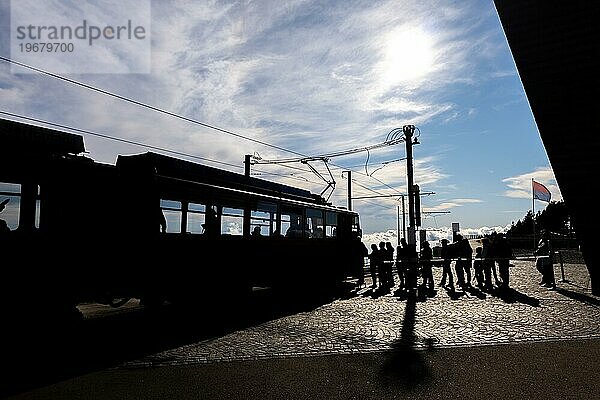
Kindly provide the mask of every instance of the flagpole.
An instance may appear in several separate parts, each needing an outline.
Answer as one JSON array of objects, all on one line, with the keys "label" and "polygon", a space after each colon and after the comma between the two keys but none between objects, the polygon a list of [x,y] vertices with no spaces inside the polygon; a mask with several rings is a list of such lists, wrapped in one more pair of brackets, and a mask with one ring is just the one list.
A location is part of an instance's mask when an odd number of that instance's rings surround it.
[{"label": "flagpole", "polygon": [[533,237],[533,252],[535,253],[536,246],[535,229],[535,203],[534,184],[534,180],[533,178],[531,179],[532,183],[532,211]]}]

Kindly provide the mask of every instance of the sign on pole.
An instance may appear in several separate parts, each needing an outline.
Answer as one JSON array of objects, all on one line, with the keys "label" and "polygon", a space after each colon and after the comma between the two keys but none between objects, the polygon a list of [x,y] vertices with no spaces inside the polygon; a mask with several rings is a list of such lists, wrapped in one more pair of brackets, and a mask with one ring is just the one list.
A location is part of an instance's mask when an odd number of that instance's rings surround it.
[{"label": "sign on pole", "polygon": [[452,238],[453,242],[456,241],[456,235],[459,231],[459,223],[457,222],[453,223],[452,224]]}]

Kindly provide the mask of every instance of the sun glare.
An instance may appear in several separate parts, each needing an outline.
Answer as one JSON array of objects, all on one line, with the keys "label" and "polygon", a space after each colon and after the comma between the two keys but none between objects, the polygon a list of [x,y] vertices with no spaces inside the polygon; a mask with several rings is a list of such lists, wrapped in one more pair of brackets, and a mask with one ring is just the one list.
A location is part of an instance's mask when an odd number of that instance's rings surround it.
[{"label": "sun glare", "polygon": [[382,84],[387,87],[393,86],[402,83],[413,81],[423,77],[433,68],[433,48],[431,38],[424,32],[416,27],[412,29],[405,29],[394,32],[389,35],[384,46],[384,54],[381,66],[381,74]]}]

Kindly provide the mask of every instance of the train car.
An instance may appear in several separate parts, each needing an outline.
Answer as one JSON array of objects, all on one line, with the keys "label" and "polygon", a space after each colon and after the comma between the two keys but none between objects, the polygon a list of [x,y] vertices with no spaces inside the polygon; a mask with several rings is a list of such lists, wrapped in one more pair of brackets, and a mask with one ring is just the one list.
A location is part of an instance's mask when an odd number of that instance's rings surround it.
[{"label": "train car", "polygon": [[23,308],[47,315],[70,315],[81,302],[96,302],[117,305],[124,299],[139,297],[148,308],[169,301],[173,303],[194,304],[210,301],[212,297],[225,293],[230,297],[248,295],[255,286],[299,293],[330,289],[350,278],[358,278],[362,273],[359,217],[357,213],[333,206],[309,191],[154,153],[119,156],[114,165],[99,163],[87,157],[81,136],[10,121],[1,121],[0,126],[0,201],[6,204],[0,216],[6,223],[0,237],[3,283],[2,297],[5,308],[23,314]]}]

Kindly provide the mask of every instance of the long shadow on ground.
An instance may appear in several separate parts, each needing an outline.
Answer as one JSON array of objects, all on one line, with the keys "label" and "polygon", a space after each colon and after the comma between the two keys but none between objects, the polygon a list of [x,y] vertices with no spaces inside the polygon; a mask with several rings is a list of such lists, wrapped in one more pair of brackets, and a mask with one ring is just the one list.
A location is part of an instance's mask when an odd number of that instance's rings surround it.
[{"label": "long shadow on ground", "polygon": [[589,296],[585,294],[562,288],[556,287],[556,292],[569,298],[595,306],[600,308],[600,300],[596,298]]},{"label": "long shadow on ground", "polygon": [[403,390],[410,391],[421,385],[426,384],[432,380],[432,373],[425,361],[423,351],[417,350],[415,346],[417,339],[415,332],[416,316],[416,308],[418,297],[414,294],[408,294],[406,301],[406,305],[400,338],[393,343],[391,350],[380,372],[380,378],[385,385],[396,386]]},{"label": "long shadow on ground", "polygon": [[512,288],[508,288],[502,289],[498,288],[490,292],[490,294],[501,299],[505,302],[509,304],[516,303],[520,303],[528,305],[534,307],[540,307],[540,300],[534,297],[528,295],[524,293],[518,291]]}]

